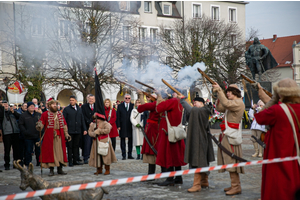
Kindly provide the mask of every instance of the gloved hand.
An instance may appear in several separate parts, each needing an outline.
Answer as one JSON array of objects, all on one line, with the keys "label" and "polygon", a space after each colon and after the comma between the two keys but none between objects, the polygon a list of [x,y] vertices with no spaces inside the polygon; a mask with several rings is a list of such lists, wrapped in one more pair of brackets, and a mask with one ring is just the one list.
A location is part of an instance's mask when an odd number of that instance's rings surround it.
[{"label": "gloved hand", "polygon": [[73,139],[71,137],[68,133],[65,137],[65,139],[69,142]]},{"label": "gloved hand", "polygon": [[43,127],[43,125],[41,121],[38,121],[36,124],[36,128],[38,131],[42,131]]},{"label": "gloved hand", "polygon": [[137,128],[141,128],[141,125],[139,124],[136,125]]}]

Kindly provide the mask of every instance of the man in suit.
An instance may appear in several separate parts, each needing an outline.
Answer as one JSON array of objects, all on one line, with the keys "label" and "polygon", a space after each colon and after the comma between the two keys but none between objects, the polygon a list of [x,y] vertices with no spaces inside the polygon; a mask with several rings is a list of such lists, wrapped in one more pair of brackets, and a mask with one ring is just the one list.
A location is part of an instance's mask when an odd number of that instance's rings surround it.
[{"label": "man in suit", "polygon": [[81,108],[77,105],[77,101],[75,96],[71,95],[73,96],[70,96],[70,105],[66,107],[63,111],[63,114],[68,128],[68,132],[72,139],[70,142],[67,142],[68,160],[70,168],[74,165],[80,165],[83,163],[78,162],[79,154],[79,146],[80,136],[83,132],[83,135],[87,135],[87,130]]},{"label": "man in suit", "polygon": [[[81,108],[84,116],[84,119],[86,127],[89,128],[90,123],[94,122],[93,121],[92,116],[94,115],[95,111],[95,104],[94,106],[95,100],[95,96],[91,94],[89,94],[87,98],[87,101],[88,103],[83,104]],[[92,138],[88,135],[90,134],[85,134],[87,135],[83,135],[83,140],[82,147],[84,160],[84,164],[88,164],[88,161],[90,154],[92,143]]]},{"label": "man in suit", "polygon": [[125,94],[124,97],[124,102],[120,104],[119,105],[117,111],[117,127],[119,131],[119,136],[121,140],[121,144],[120,144],[122,152],[122,160],[125,160],[126,158],[126,146],[125,142],[126,136],[128,139],[128,159],[134,159],[132,156],[132,148],[133,144],[132,137],[132,125],[130,119],[131,112],[134,106],[135,105],[130,102],[131,98],[131,96],[129,94]]}]

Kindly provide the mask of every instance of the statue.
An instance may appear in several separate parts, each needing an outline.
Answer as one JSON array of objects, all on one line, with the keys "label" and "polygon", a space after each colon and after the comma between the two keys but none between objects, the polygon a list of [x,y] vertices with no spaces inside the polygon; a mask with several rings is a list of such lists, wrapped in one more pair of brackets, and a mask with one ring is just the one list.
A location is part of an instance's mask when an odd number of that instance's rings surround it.
[{"label": "statue", "polygon": [[[67,186],[77,184],[82,184],[91,182],[93,181],[84,180],[80,181],[69,181],[53,182],[49,182],[45,180],[41,177],[37,175],[33,174],[33,165],[31,162],[29,165],[28,170],[20,165],[20,160],[13,162],[15,168],[19,170],[21,173],[21,182],[20,189],[24,190],[28,187],[30,187],[34,190],[39,190],[60,187]],[[55,194],[48,195],[44,196],[41,196],[41,199],[46,200],[79,200],[83,199],[88,200],[100,200],[102,199],[104,194],[108,194],[107,190],[101,187],[96,188],[74,191]]]},{"label": "statue", "polygon": [[269,50],[266,46],[262,45],[257,37],[255,37],[253,43],[245,53],[246,63],[250,69],[253,77],[253,80],[255,80],[255,74],[259,74],[259,81],[261,81],[261,76],[264,72],[277,66],[278,65],[276,61]]}]

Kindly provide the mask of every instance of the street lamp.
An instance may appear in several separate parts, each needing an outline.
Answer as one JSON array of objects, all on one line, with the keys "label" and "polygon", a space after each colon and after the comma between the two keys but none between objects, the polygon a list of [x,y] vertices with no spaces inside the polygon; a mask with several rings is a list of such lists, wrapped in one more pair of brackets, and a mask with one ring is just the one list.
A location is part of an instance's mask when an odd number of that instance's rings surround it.
[{"label": "street lamp", "polygon": [[6,96],[7,97],[5,97],[8,102],[7,94],[9,81],[7,77],[6,76],[3,80],[5,86]]}]

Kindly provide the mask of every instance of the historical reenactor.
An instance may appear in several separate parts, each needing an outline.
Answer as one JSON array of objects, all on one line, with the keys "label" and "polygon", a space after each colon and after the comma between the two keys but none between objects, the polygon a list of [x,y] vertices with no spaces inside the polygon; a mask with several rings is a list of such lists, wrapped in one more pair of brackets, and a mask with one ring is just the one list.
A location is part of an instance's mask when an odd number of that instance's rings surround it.
[{"label": "historical reenactor", "polygon": [[[160,115],[156,112],[155,107],[156,109],[156,101],[152,102],[151,101],[149,97],[148,102],[149,103],[144,103],[144,97],[143,93],[139,91],[138,93],[141,104],[137,109],[139,113],[150,111],[149,116],[149,117],[146,122],[145,131],[146,136],[150,143],[149,145],[144,136],[144,139],[142,148],[143,162],[144,163],[148,163],[148,174],[155,174],[156,166],[156,155],[153,151],[158,151],[158,139],[159,135],[158,130],[158,123]],[[158,96],[155,94],[151,94],[152,96],[156,98]]]},{"label": "historical reenactor", "polygon": [[[212,108],[204,104],[205,102],[202,97],[197,97],[193,99],[193,108],[186,102],[184,96],[178,96],[181,98],[180,102],[184,108],[189,119],[188,126],[184,162],[189,163],[191,168],[200,168],[209,166],[209,163],[215,160],[214,152],[211,138],[208,132],[210,131],[209,126],[209,116],[213,113]],[[195,173],[193,187],[187,190],[190,192],[194,192],[201,191],[201,187],[209,187],[208,177],[209,173],[204,172],[202,173]]]},{"label": "historical reenactor", "polygon": [[62,170],[62,166],[67,166],[67,161],[68,163],[66,152],[66,139],[68,142],[72,140],[68,132],[67,125],[62,113],[57,111],[57,102],[51,98],[49,99],[47,104],[49,110],[43,113],[39,121],[37,122],[36,129],[40,132],[44,127],[44,132],[41,149],[40,161],[43,168],[50,168],[49,176],[54,176],[54,168],[56,165],[58,174],[65,175],[66,173]]},{"label": "historical reenactor", "polygon": [[126,160],[126,145],[125,140],[127,136],[128,139],[128,159],[134,159],[132,156],[133,141],[132,134],[132,124],[130,120],[130,118],[131,112],[134,106],[134,104],[130,102],[131,98],[130,94],[125,94],[124,97],[124,102],[119,105],[117,111],[117,127],[119,131],[119,136],[121,141],[120,143],[122,154],[122,160]]},{"label": "historical reenactor", "polygon": [[[158,149],[159,149],[156,161],[156,164],[167,169],[167,171],[174,171],[174,167],[176,171],[181,170],[181,166],[187,165],[185,164],[184,159],[185,144],[183,139],[178,141],[174,143],[169,142],[167,133],[168,131],[166,118],[165,113],[166,111],[171,126],[178,126],[181,122],[183,110],[182,104],[181,106],[179,98],[173,98],[163,101],[160,93],[158,96],[156,109],[157,113],[161,113],[163,114],[160,121],[159,128],[159,145]],[[175,179],[172,177],[167,178],[164,182],[160,183],[159,186],[165,186],[177,184],[183,184],[182,176],[176,176]]]},{"label": "historical reenactor", "polygon": [[[254,115],[258,123],[268,125],[270,126],[270,130],[266,133],[264,142],[267,144],[264,152],[263,158],[266,159],[280,158],[292,156],[297,156],[297,147],[299,150],[300,140],[300,126],[299,122],[300,118],[300,88],[294,80],[287,78],[281,80],[273,86],[274,93],[272,98],[260,112]],[[261,198],[263,200],[275,199],[286,200],[295,199],[295,193],[300,187],[300,159],[292,161],[263,165],[262,168],[262,175]],[[282,107],[282,106],[286,105],[290,114],[295,127],[295,133],[294,133],[288,117]],[[298,142],[296,144],[296,137]]]},{"label": "historical reenactor", "polygon": [[[109,134],[112,128],[112,127],[109,123],[105,121],[106,117],[104,115],[97,113],[96,112],[94,116],[95,120],[95,123],[92,122],[89,127],[88,135],[89,133],[90,137],[94,137],[93,141],[90,156],[89,165],[98,169],[97,170],[94,174],[96,175],[98,174],[102,174],[102,170],[104,164],[105,166],[105,171],[104,175],[106,175],[110,174],[110,167],[111,163],[117,162],[117,161],[112,145],[110,141]],[[108,149],[107,155],[102,155],[98,154],[97,145],[98,141],[109,144]]]},{"label": "historical reenactor", "polygon": [[[220,129],[224,130],[220,136],[219,140],[220,140],[222,146],[230,152],[241,158],[242,156],[242,151],[241,142],[242,138],[241,129],[241,122],[244,112],[245,106],[241,97],[241,92],[235,84],[228,85],[230,86],[225,90],[226,96],[220,87],[216,82],[213,86],[213,91],[217,92],[218,98],[216,102],[216,109],[217,111],[225,113],[225,125]],[[233,195],[241,193],[241,187],[240,182],[239,173],[244,173],[244,167],[237,167],[235,168],[231,168],[225,169],[230,173],[231,183],[231,187],[223,189],[227,195]],[[232,164],[241,162],[227,154],[218,147],[218,153],[217,157],[218,165],[223,165]],[[224,168],[218,172],[225,172]]]}]

